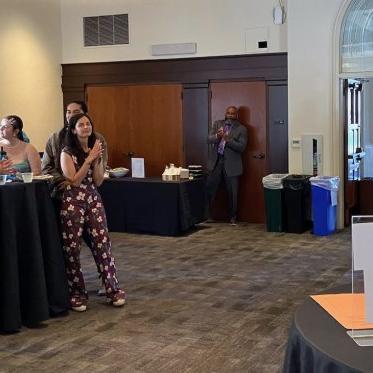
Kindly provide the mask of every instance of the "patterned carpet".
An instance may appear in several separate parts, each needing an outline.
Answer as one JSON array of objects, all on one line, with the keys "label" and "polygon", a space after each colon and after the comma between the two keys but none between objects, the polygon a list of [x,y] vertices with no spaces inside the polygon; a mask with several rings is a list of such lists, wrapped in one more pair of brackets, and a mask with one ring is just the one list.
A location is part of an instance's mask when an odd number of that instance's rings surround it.
[{"label": "patterned carpet", "polygon": [[95,295],[99,283],[93,261],[87,248],[82,250],[82,260],[90,299],[87,312],[81,314],[70,312],[68,316],[52,319],[35,329],[23,328],[18,334],[0,335],[0,372],[163,372],[280,372],[289,328],[295,308],[309,295],[339,284],[347,283],[350,265],[350,232],[346,230],[328,237],[316,237],[308,233],[303,234],[267,233],[261,225],[240,224],[235,227],[220,223],[204,224],[188,235],[180,237],[163,237],[117,233],[111,234],[119,279],[128,293],[128,301],[124,308],[116,309],[103,303],[104,299]]}]

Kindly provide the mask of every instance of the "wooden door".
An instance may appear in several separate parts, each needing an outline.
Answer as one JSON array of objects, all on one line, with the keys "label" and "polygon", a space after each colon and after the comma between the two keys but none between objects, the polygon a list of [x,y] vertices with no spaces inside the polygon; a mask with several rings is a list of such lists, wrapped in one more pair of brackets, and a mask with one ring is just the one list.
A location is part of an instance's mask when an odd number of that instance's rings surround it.
[{"label": "wooden door", "polygon": [[[363,87],[364,82],[359,79],[346,79],[343,81],[344,129],[344,208],[344,216],[345,226],[350,226],[352,215],[361,215],[361,209],[360,202],[364,202],[364,197],[360,195],[359,184],[362,177],[364,177],[361,171],[361,162],[363,158],[360,154],[362,150],[361,137],[363,131],[363,104],[362,96],[365,91]],[[372,198],[369,194],[368,199]]]},{"label": "wooden door", "polygon": [[210,97],[209,92],[209,85],[206,83],[196,84],[183,85],[183,116],[185,160],[186,165],[201,165],[205,170],[207,166],[207,160],[208,148],[206,145],[206,141],[208,134],[209,110]]},{"label": "wooden door", "polygon": [[95,130],[104,136],[108,144],[108,162],[109,166],[114,167],[122,166],[129,167],[128,159],[124,155],[125,150],[130,149],[129,136],[125,135],[129,130],[129,90],[121,86],[102,86],[96,87],[92,86],[87,88],[86,93],[86,97],[89,110],[89,114],[93,121]]},{"label": "wooden door", "polygon": [[161,176],[166,164],[173,163],[177,166],[184,166],[182,126],[182,110],[181,89],[181,85],[138,85],[130,87],[130,109],[129,114],[131,126],[130,137],[131,150],[136,156],[145,158],[147,176]]},{"label": "wooden door", "polygon": [[267,87],[268,114],[267,151],[267,164],[269,173],[288,173],[288,93],[287,84],[275,82],[271,82]]},{"label": "wooden door", "polygon": [[89,113],[94,122],[96,130],[104,135],[108,144],[109,164],[112,167],[124,166],[130,168],[130,156],[145,158],[145,176],[161,176],[166,163],[173,163],[183,166],[184,160],[182,130],[182,116],[181,85],[135,85],[133,86],[88,86],[86,91]]},{"label": "wooden door", "polygon": [[243,154],[243,166],[244,172],[240,179],[238,202],[238,220],[253,223],[264,223],[264,200],[262,183],[262,179],[266,172],[266,100],[266,87],[265,82],[258,81],[256,82],[221,82],[211,83],[210,87],[211,91],[211,121],[223,119],[226,107],[232,105],[239,108],[239,121],[248,128],[248,141],[246,149]]}]

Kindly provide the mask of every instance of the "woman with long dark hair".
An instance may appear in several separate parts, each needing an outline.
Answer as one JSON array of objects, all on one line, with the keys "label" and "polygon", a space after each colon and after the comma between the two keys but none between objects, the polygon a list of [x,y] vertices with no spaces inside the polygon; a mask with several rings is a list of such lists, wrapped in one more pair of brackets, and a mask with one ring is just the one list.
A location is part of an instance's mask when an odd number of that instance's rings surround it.
[{"label": "woman with long dark hair", "polygon": [[78,114],[71,118],[66,129],[65,145],[61,153],[61,167],[64,176],[69,182],[62,196],[61,218],[63,242],[70,295],[71,308],[76,311],[86,311],[88,298],[85,286],[80,261],[81,237],[84,229],[86,228],[91,241],[91,249],[98,268],[102,277],[106,292],[107,301],[114,306],[122,306],[125,302],[125,292],[119,288],[114,260],[111,254],[111,244],[108,232],[105,213],[102,201],[96,187],[102,183],[104,178],[104,168],[102,160],[103,147],[100,141],[96,139],[91,120],[87,114]]}]

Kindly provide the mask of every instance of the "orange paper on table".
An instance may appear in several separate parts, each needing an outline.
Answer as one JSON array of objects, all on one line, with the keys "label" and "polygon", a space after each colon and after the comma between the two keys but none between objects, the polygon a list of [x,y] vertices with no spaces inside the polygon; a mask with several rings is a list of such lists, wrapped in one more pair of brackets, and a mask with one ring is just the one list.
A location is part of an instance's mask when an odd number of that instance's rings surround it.
[{"label": "orange paper on table", "polygon": [[350,292],[346,294],[333,294],[313,295],[310,297],[314,300],[332,316],[337,321],[344,327],[347,329],[373,329],[373,323],[366,322],[365,313],[365,295],[361,293],[351,294]]}]

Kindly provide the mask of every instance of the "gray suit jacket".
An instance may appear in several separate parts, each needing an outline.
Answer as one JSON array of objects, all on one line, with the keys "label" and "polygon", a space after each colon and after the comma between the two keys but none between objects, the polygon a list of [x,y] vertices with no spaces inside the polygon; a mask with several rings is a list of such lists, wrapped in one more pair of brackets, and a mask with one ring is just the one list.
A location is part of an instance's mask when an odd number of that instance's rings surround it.
[{"label": "gray suit jacket", "polygon": [[[227,176],[238,176],[243,173],[242,160],[242,152],[245,150],[247,142],[247,129],[238,121],[234,119],[233,124],[224,148],[224,165]],[[213,123],[209,131],[208,140],[209,147],[208,152],[208,170],[211,172],[215,167],[218,156],[217,151],[220,140],[218,140],[216,135],[219,128],[224,126],[224,120],[219,120]]]}]

